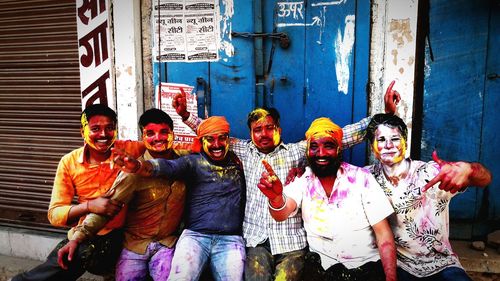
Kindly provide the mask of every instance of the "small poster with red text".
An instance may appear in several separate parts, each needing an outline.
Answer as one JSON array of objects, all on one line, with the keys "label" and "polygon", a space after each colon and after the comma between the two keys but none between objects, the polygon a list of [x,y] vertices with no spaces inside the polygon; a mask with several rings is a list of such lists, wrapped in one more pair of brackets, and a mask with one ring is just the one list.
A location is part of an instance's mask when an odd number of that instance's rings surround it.
[{"label": "small poster with red text", "polygon": [[166,112],[172,119],[174,123],[174,134],[175,136],[174,143],[177,148],[188,148],[191,144],[196,134],[192,129],[183,122],[181,117],[176,112],[172,105],[173,98],[178,94],[183,92],[186,94],[187,110],[192,114],[197,114],[197,102],[196,95],[192,93],[194,87],[189,85],[173,83],[161,83],[156,90],[156,95],[158,98],[158,108]]}]

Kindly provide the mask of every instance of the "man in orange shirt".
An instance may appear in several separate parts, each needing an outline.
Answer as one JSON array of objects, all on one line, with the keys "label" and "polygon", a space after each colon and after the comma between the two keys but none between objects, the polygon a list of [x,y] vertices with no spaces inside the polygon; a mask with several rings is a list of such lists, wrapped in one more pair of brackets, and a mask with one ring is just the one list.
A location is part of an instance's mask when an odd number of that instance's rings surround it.
[{"label": "man in orange shirt", "polygon": [[[121,173],[117,178],[111,188],[115,190],[111,199],[126,203],[128,207],[127,217],[124,229],[125,236],[124,247],[117,262],[115,280],[144,280],[150,277],[154,280],[164,280],[168,278],[178,236],[177,232],[181,219],[184,207],[185,195],[185,185],[183,181],[176,181],[171,178],[161,177],[147,178],[127,173]],[[142,139],[147,150],[139,159],[143,161],[159,158],[170,159],[177,159],[182,151],[177,150],[178,145],[174,145],[173,121],[168,114],[161,110],[152,108],[142,114],[138,122],[142,131]],[[77,228],[70,240],[58,253],[58,261],[62,268],[66,268],[66,264],[62,261],[72,260],[78,245],[96,234],[111,218],[107,216],[96,214],[89,214]]]},{"label": "man in orange shirt", "polygon": [[[130,142],[121,142],[118,146],[115,142],[117,135],[117,117],[115,112],[105,105],[95,104],[87,107],[81,115],[81,134],[85,141],[84,146],[76,149],[62,157],[57,169],[48,212],[48,220],[55,226],[73,226],[83,221],[86,214],[95,213],[115,217],[95,237],[81,244],[76,255],[68,265],[68,269],[61,268],[57,262],[58,250],[67,243],[68,239],[61,241],[49,255],[44,263],[27,272],[22,273],[12,278],[13,281],[26,280],[77,280],[86,270],[96,274],[106,273],[110,268],[114,268],[114,264],[121,250],[123,235],[119,228],[124,224],[126,208],[122,208],[122,204],[107,198],[112,194],[107,194],[121,169],[112,164],[111,147],[117,146],[138,157],[144,150],[141,144]],[[77,196],[78,204],[72,204],[73,196]],[[72,236],[74,228],[68,232],[68,237]]]}]

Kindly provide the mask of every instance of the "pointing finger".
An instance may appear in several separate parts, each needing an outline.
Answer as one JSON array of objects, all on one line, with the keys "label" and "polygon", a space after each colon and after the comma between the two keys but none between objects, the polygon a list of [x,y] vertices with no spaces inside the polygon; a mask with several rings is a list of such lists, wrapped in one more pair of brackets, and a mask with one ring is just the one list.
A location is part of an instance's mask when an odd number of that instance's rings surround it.
[{"label": "pointing finger", "polygon": [[430,181],[423,187],[422,192],[426,192],[426,191],[437,183],[441,181],[442,180],[442,176],[443,175],[439,174]]}]

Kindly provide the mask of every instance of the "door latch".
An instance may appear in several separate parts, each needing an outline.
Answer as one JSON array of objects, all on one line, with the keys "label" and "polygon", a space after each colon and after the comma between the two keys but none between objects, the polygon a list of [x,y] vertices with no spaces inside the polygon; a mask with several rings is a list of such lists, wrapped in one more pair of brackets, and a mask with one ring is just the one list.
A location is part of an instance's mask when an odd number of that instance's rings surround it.
[{"label": "door latch", "polygon": [[260,33],[240,32],[230,32],[233,37],[254,38],[270,38],[273,40],[279,40],[279,44],[282,49],[287,49],[290,45],[291,41],[290,38],[287,33],[282,32],[274,33]]}]

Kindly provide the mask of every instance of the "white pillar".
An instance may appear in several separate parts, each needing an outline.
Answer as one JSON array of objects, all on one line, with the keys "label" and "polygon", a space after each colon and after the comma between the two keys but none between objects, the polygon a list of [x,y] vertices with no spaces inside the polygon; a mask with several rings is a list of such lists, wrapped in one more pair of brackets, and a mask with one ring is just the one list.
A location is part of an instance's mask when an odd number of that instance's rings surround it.
[{"label": "white pillar", "polygon": [[114,73],[119,132],[119,139],[128,139],[137,140],[139,135],[138,125],[137,124],[139,117],[144,112],[143,99],[142,48],[141,25],[141,7],[140,1],[132,0],[112,0],[112,18],[114,57],[115,73]]}]

